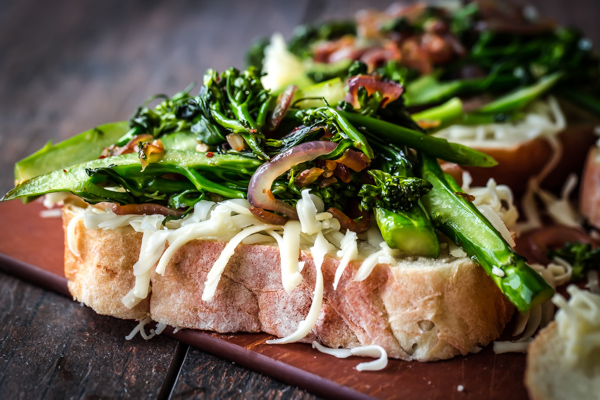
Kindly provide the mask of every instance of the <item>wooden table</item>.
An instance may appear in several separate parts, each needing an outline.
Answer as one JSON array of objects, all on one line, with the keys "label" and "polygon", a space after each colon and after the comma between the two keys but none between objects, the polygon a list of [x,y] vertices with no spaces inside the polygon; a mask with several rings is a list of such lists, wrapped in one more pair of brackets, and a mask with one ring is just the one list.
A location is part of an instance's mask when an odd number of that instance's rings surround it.
[{"label": "wooden table", "polygon": [[[68,1],[0,0],[0,192],[4,193],[12,187],[12,164],[41,147],[50,139],[61,140],[101,123],[126,119],[145,98],[156,93],[172,94],[194,81],[200,81],[205,70],[210,67],[221,70],[233,65],[242,68],[244,51],[254,39],[278,31],[288,36],[296,25],[323,19],[351,17],[356,10],[367,7],[384,8],[388,1],[328,0],[262,1]],[[138,337],[132,341],[122,340],[132,329],[132,322],[100,316],[71,300],[0,272],[0,398],[203,398],[288,398],[311,399],[315,396],[164,337],[159,337],[147,342]],[[553,16],[565,24],[577,24],[596,42],[600,41],[600,33],[597,23],[600,13],[594,0],[539,0],[529,2],[536,4],[541,14]]]}]

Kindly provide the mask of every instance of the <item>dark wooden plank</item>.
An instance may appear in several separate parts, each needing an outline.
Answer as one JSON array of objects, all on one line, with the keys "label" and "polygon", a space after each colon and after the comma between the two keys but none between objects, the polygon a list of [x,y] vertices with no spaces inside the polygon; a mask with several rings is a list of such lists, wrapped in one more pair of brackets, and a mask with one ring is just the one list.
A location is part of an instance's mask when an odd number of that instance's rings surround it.
[{"label": "dark wooden plank", "polygon": [[136,323],[95,314],[92,310],[61,296],[0,273],[0,398],[7,399],[28,398],[155,398],[160,389],[178,343],[168,337],[157,337],[149,342],[137,337],[130,341],[124,340]]},{"label": "dark wooden plank", "polygon": [[307,400],[317,399],[319,398],[304,391],[279,382],[263,375],[253,373],[244,368],[229,362],[224,363],[221,359],[190,347],[187,354],[178,380],[172,392],[172,399],[237,399],[290,399]]}]

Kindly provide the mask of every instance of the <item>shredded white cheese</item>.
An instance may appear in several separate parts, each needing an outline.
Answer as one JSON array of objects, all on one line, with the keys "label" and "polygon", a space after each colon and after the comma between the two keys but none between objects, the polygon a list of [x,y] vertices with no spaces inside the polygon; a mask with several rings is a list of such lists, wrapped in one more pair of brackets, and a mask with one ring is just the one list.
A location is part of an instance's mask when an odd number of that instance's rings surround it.
[{"label": "shredded white cheese", "polygon": [[276,229],[278,226],[270,225],[260,225],[247,228],[240,232],[229,241],[225,247],[209,272],[207,278],[202,296],[202,301],[210,301],[213,299],[218,283],[225,268],[229,260],[234,253],[237,246],[241,243],[243,239],[252,234],[262,231]]},{"label": "shredded white cheese", "polygon": [[140,320],[134,328],[130,334],[125,337],[126,340],[132,340],[139,332],[144,340],[152,339],[155,335],[160,335],[165,328],[167,328],[165,324],[158,323],[155,329],[151,329],[149,335],[145,331],[145,326],[153,320],[149,316],[145,318]]},{"label": "shredded white cheese", "polygon": [[330,250],[330,245],[319,231],[315,244],[311,249],[315,266],[316,277],[315,288],[313,294],[313,301],[305,319],[300,322],[295,332],[283,338],[272,340],[268,340],[266,344],[282,344],[295,342],[300,340],[306,336],[312,329],[316,323],[322,307],[324,286],[323,279],[323,274],[321,269],[325,256]]},{"label": "shredded white cheese", "polygon": [[69,222],[67,229],[67,243],[70,250],[76,257],[80,257],[80,253],[77,244],[76,240],[75,231],[77,225],[80,221],[84,219],[84,215],[75,215]]},{"label": "shredded white cheese", "polygon": [[564,297],[559,294],[555,294],[552,301],[560,308],[556,315],[559,336],[564,340],[566,351],[564,355],[564,360],[570,365],[574,365],[582,360],[584,360],[593,352],[600,349],[600,296],[581,289],[574,285],[570,285],[567,290],[571,297],[568,302]]},{"label": "shredded white cheese", "polygon": [[284,289],[289,293],[301,282],[302,278],[299,267],[300,239],[301,226],[300,222],[291,220],[284,225],[283,235],[283,239],[280,246],[281,252],[281,265],[282,281]]},{"label": "shredded white cheese", "polygon": [[68,192],[55,192],[53,193],[49,193],[44,196],[43,200],[43,204],[45,208],[51,209],[56,206],[60,206],[64,205],[64,201],[68,198],[74,196]]},{"label": "shredded white cheese", "polygon": [[355,232],[348,230],[340,243],[341,250],[337,252],[338,257],[341,257],[341,259],[336,270],[333,284],[334,290],[336,289],[342,276],[344,271],[348,265],[350,261],[356,259],[358,253],[357,236]]},{"label": "shredded white cheese", "polygon": [[471,176],[466,170],[463,174],[463,190],[476,198],[472,202],[479,210],[501,234],[506,241],[513,247],[516,245],[510,231],[516,231],[516,222],[519,216],[518,211],[514,204],[514,198],[511,189],[505,185],[498,185],[494,179],[490,178],[485,187],[479,187],[471,188],[470,184],[472,180]]},{"label": "shredded white cheese", "polygon": [[381,346],[373,345],[357,347],[350,349],[333,349],[324,346],[315,341],[312,342],[312,347],[323,353],[334,356],[338,358],[345,358],[353,356],[373,357],[378,359],[373,361],[359,364],[355,367],[359,371],[378,371],[384,369],[387,365],[388,360],[386,351]]},{"label": "shredded white cheese", "polygon": [[600,287],[599,280],[598,271],[590,270],[592,271],[588,271],[587,276],[588,282],[586,286],[592,293],[600,295]]},{"label": "shredded white cheese", "polygon": [[381,250],[375,252],[368,256],[362,263],[355,275],[354,278],[355,281],[362,281],[368,277],[374,269],[376,265],[381,264],[388,264],[393,266],[396,264],[396,260],[391,253],[391,250],[385,241],[381,241],[379,244]]},{"label": "shredded white cheese", "polygon": [[40,213],[40,217],[43,218],[60,218],[62,215],[62,211],[59,207],[55,209],[49,209],[41,210]]},{"label": "shredded white cheese", "polygon": [[[315,204],[313,197],[321,201],[322,206],[322,201],[315,196],[310,196],[310,189],[305,189],[301,192],[302,198],[297,203],[297,210],[302,232],[308,234],[315,234],[323,229],[323,225],[316,217],[319,210]],[[322,212],[323,207],[321,207]]]},{"label": "shredded white cheese", "polygon": [[517,352],[526,353],[530,343],[531,343],[531,340],[527,341],[520,342],[500,341],[495,341],[493,344],[493,350],[495,354],[501,354],[511,352]]},{"label": "shredded white cheese", "polygon": [[542,136],[546,137],[553,136],[564,129],[566,125],[566,121],[558,103],[554,97],[550,96],[546,101],[542,100],[536,101],[527,107],[525,117],[520,121],[504,123],[496,123],[481,125],[453,125],[436,133],[437,136],[472,147],[500,147],[510,146]]},{"label": "shredded white cheese", "polygon": [[552,156],[539,175],[534,177],[529,180],[526,192],[522,199],[522,207],[525,218],[525,222],[519,224],[519,231],[524,232],[528,230],[535,229],[543,226],[538,206],[536,203],[535,198],[542,190],[540,187],[541,182],[549,175],[559,162],[562,156],[562,145],[556,136],[552,136],[545,137],[552,149]]},{"label": "shredded white cheese", "polygon": [[[529,342],[537,330],[546,326],[554,318],[554,307],[551,301],[547,301],[534,307],[526,313],[518,313],[517,320],[512,336],[517,336],[522,334],[521,338],[515,342],[501,342],[504,343],[525,343]],[[546,282],[554,288],[570,281],[572,272],[572,266],[564,260],[555,257],[554,261],[545,267],[539,264],[531,264],[530,266],[543,277]],[[515,348],[519,351],[524,351],[522,347],[513,347],[501,343],[500,348],[504,352],[512,351],[510,349]]]}]

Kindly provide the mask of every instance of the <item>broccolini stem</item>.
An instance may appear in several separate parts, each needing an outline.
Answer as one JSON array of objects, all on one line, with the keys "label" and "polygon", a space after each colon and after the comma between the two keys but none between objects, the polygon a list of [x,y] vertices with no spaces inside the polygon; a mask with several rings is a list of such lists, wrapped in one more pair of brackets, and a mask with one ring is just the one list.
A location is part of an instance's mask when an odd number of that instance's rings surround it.
[{"label": "broccolini stem", "polygon": [[256,122],[259,131],[263,129],[265,125],[269,109],[273,99],[272,97],[269,97],[269,100],[261,104],[256,120]]},{"label": "broccolini stem", "polygon": [[449,175],[444,174],[437,160],[430,156],[420,153],[422,172],[422,178],[432,183],[433,187],[429,193],[421,198],[422,202],[438,229],[464,249],[471,258],[480,265],[496,284],[504,295],[516,306],[519,311],[524,312],[548,299],[554,294],[554,290],[545,281],[540,275],[528,266],[524,258],[516,253],[501,235],[467,198],[456,194],[463,193],[461,189]]},{"label": "broccolini stem", "polygon": [[194,185],[200,192],[204,191],[212,193],[218,194],[227,198],[239,198],[243,199],[246,198],[246,193],[242,191],[231,189],[227,187],[211,181],[203,176],[197,171],[193,169],[189,168],[182,167],[180,169],[183,175],[185,175]]},{"label": "broccolini stem", "polygon": [[365,127],[371,135],[387,140],[393,144],[400,146],[406,146],[422,152],[430,156],[438,158],[461,165],[467,165],[483,167],[491,167],[498,164],[492,157],[488,155],[463,145],[449,142],[444,139],[431,136],[384,121],[354,113],[350,113],[339,110],[337,112],[348,120],[352,125]]},{"label": "broccolini stem", "polygon": [[363,134],[353,126],[353,124],[349,122],[346,113],[343,112],[330,107],[328,107],[328,110],[333,117],[334,117],[335,121],[339,127],[349,138],[353,140],[356,148],[360,150],[370,159],[374,159],[374,154],[372,149],[368,143],[367,140]]}]

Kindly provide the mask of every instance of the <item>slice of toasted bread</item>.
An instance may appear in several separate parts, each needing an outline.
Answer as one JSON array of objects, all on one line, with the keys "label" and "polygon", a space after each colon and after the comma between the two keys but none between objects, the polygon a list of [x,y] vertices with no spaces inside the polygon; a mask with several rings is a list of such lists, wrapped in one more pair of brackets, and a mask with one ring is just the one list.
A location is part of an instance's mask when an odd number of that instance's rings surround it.
[{"label": "slice of toasted bread", "polygon": [[565,362],[565,342],[558,333],[558,324],[553,322],[540,332],[528,349],[527,366],[525,377],[525,384],[532,400],[600,400],[600,361],[597,357],[575,365],[571,365]]},{"label": "slice of toasted bread", "polygon": [[[153,320],[177,327],[210,330],[220,332],[265,332],[281,337],[293,333],[310,309],[315,281],[315,268],[309,252],[301,252],[303,282],[289,294],[284,290],[281,280],[279,251],[275,245],[240,245],[226,267],[213,300],[207,303],[201,299],[207,274],[224,247],[222,242],[193,240],[182,247],[170,261],[163,276],[153,273],[151,297],[130,310],[120,302],[134,284],[132,268],[138,257],[141,235],[129,227],[112,230],[89,230],[79,221],[75,228],[76,243],[80,254],[76,256],[65,245],[65,271],[73,297],[101,313],[123,318],[142,318],[149,314]],[[357,282],[352,279],[361,262],[352,262],[346,270],[336,291],[331,286],[339,260],[327,257],[322,267],[325,285],[323,305],[317,324],[303,341],[316,340],[327,346],[349,348],[361,345],[379,344],[388,352],[388,356],[408,360],[429,361],[448,358],[468,352],[497,338],[514,310],[484,271],[469,259],[444,256],[437,260],[420,258],[402,261],[395,267],[379,264],[365,281]],[[84,211],[74,206],[66,206],[63,211],[65,228],[73,216]]]},{"label": "slice of toasted bread", "polygon": [[594,146],[589,151],[584,172],[582,178],[580,192],[580,205],[581,213],[588,219],[591,224],[600,229],[600,147]]}]

